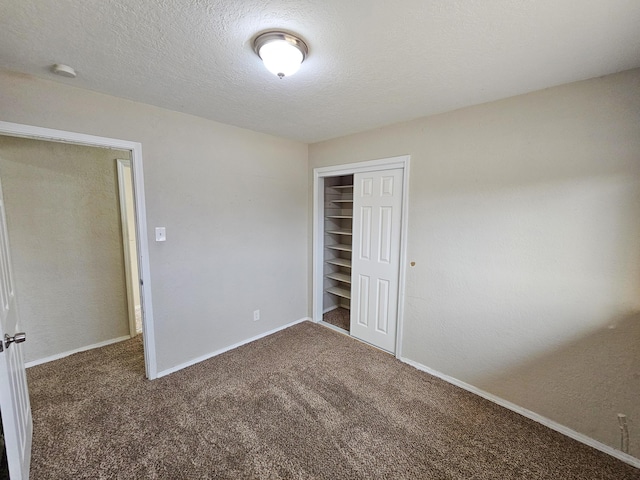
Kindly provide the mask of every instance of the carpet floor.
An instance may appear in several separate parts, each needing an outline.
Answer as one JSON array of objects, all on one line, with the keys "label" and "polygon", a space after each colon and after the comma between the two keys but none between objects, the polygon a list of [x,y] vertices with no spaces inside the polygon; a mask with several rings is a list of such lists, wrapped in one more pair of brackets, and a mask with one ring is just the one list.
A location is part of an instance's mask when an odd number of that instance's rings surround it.
[{"label": "carpet floor", "polygon": [[492,403],[397,361],[394,357],[320,325],[303,323],[152,382],[144,379],[143,354],[140,337],[28,369],[34,420],[32,479],[205,479],[209,478],[322,479],[576,479],[624,480],[640,478],[639,470]]},{"label": "carpet floor", "polygon": [[350,310],[340,307],[323,314],[323,321],[343,329],[343,330],[350,331]]}]

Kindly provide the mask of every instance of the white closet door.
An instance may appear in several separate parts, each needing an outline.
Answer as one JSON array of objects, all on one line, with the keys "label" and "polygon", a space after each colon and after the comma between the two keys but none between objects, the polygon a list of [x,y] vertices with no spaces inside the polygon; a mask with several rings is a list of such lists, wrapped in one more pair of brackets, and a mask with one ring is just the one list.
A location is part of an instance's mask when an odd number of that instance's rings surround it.
[{"label": "white closet door", "polygon": [[390,352],[395,352],[398,296],[403,168],[382,171],[354,174],[353,242],[352,263],[351,322],[350,329],[353,336]]}]

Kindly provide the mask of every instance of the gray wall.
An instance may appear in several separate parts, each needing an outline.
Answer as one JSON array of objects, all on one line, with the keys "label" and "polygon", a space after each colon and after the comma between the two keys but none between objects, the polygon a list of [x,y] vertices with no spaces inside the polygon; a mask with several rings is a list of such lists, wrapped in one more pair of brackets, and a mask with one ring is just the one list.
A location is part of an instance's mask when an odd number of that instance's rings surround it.
[{"label": "gray wall", "polygon": [[[214,122],[208,120],[23,75],[0,72],[0,120],[142,142],[143,149],[151,279],[159,371],[164,370],[304,317],[308,316],[307,177],[307,145]],[[152,239],[155,226],[167,227],[167,242],[157,243]],[[261,309],[261,320],[253,322],[254,309]]]},{"label": "gray wall", "polygon": [[311,145],[309,166],[314,167],[411,154],[408,249],[408,268],[405,304],[404,356],[547,417],[618,449],[619,445],[618,412],[628,414],[632,455],[640,456],[640,174],[640,69],[585,81]]},{"label": "gray wall", "polygon": [[[30,337],[24,348],[26,361],[32,361],[127,335],[128,329],[120,216],[115,166],[116,151],[0,136],[0,174],[6,206],[7,220],[21,324]],[[129,152],[122,152],[119,156],[127,156]]]}]

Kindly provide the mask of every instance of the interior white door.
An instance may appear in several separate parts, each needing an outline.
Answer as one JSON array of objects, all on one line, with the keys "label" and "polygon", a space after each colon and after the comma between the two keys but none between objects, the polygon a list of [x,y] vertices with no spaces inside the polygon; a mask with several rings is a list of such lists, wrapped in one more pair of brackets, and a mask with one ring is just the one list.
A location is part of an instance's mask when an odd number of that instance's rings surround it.
[{"label": "interior white door", "polygon": [[19,334],[19,324],[6,223],[5,206],[0,183],[0,409],[10,476],[11,480],[28,479],[31,454],[32,428],[32,421],[26,374],[21,343],[25,339],[24,334]]},{"label": "interior white door", "polygon": [[403,168],[365,173],[355,173],[354,178],[353,241],[352,264],[351,311],[350,331],[353,336],[390,352],[395,352],[399,277]]},{"label": "interior white door", "polygon": [[137,259],[137,245],[135,223],[135,201],[133,197],[133,186],[131,166],[131,161],[127,159],[116,159],[119,193],[119,199],[121,216],[125,274],[129,319],[129,328],[131,338],[141,332],[141,310],[140,280]]}]

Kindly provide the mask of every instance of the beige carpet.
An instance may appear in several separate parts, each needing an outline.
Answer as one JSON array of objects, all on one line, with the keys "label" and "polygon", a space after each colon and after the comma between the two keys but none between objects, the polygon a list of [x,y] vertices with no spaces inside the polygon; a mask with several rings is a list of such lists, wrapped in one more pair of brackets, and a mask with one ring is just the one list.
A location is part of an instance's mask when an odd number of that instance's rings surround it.
[{"label": "beige carpet", "polygon": [[142,348],[139,338],[82,353],[28,370],[34,418],[32,479],[173,479],[239,478],[410,479],[639,479],[640,471],[520,416],[397,361],[393,357],[325,327],[307,322],[158,380],[144,380]]},{"label": "beige carpet", "polygon": [[350,310],[340,307],[323,314],[323,321],[343,329],[343,330],[350,331]]}]

